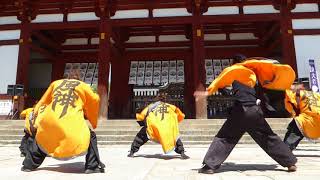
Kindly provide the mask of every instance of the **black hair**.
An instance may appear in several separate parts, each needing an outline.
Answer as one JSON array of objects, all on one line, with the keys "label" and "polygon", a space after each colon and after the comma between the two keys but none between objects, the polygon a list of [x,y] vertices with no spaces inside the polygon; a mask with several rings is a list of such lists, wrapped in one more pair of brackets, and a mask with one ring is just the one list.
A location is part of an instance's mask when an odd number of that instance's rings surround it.
[{"label": "black hair", "polygon": [[233,64],[239,63],[243,62],[246,58],[246,56],[242,54],[235,54],[233,57]]}]

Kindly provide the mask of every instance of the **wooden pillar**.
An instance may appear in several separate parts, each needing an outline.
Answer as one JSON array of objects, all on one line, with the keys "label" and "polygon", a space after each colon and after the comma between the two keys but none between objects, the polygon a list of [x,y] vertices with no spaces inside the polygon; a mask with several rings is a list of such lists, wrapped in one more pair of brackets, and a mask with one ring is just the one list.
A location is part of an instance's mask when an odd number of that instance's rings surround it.
[{"label": "wooden pillar", "polygon": [[291,10],[291,8],[287,7],[290,5],[286,4],[281,4],[280,9],[281,16],[280,25],[281,33],[282,53],[283,63],[289,64],[297,73],[297,67],[295,50],[294,43],[294,39],[292,27]]},{"label": "wooden pillar", "polygon": [[126,112],[125,112],[129,97],[128,89],[129,89],[128,81],[129,75],[129,68],[130,70],[129,62],[125,59],[123,55],[121,55],[113,60],[112,63],[112,67],[111,86],[110,99],[112,102],[112,110],[113,118],[125,118]]},{"label": "wooden pillar", "polygon": [[29,69],[30,59],[31,51],[30,53],[31,40],[31,36],[30,21],[27,17],[22,21],[21,25],[21,29],[19,43],[19,47],[18,62],[17,67],[16,84],[20,84],[24,85],[24,96],[20,97],[19,96],[18,103],[18,107],[17,107],[20,112],[24,109],[25,104],[27,104],[28,94],[27,95],[28,89],[28,79],[29,73],[28,75]]},{"label": "wooden pillar", "polygon": [[52,72],[51,81],[56,81],[54,80],[62,79],[63,77],[65,65],[65,62],[61,59],[57,59],[53,62],[52,63]]},{"label": "wooden pillar", "polygon": [[[204,40],[204,36],[203,25],[198,22],[194,22],[192,25],[192,40],[193,56],[192,61],[193,69],[192,67],[193,77],[193,90],[196,91],[204,91],[205,89],[205,68],[204,63],[205,55]],[[195,118],[198,119],[206,119],[207,117],[207,103],[206,98],[201,98],[199,99],[194,99],[195,111]],[[200,19],[200,15],[196,16],[195,15],[195,19]]]},{"label": "wooden pillar", "polygon": [[29,20],[23,20],[21,24],[21,29],[19,43],[19,50],[18,61],[17,72],[16,83],[24,85],[26,91],[28,87],[28,74],[30,59],[30,55],[31,33],[30,24]]},{"label": "wooden pillar", "polygon": [[193,66],[192,62],[193,60],[193,56],[192,58],[190,53],[190,56],[185,59],[184,67],[185,75],[184,98],[184,112],[186,116],[186,118],[194,118],[195,116],[195,106],[193,94],[194,93],[193,82],[193,75],[192,70]]},{"label": "wooden pillar", "polygon": [[111,35],[110,18],[105,16],[101,16],[100,18],[99,29],[99,38],[100,36],[99,42],[98,61],[99,65],[98,74],[98,91],[100,98],[100,112],[99,116],[103,118],[107,118],[108,104],[108,87],[109,71],[109,67],[111,56],[111,46],[110,39]]}]

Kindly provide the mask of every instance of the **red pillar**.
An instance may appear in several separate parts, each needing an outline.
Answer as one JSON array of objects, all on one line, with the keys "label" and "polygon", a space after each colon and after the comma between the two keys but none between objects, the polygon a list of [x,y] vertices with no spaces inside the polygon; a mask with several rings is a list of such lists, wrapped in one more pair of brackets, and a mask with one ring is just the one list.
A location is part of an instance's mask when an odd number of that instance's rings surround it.
[{"label": "red pillar", "polygon": [[[24,85],[24,94],[26,95],[26,92],[28,92],[28,74],[30,59],[30,54],[31,34],[30,23],[29,19],[25,18],[22,22],[21,25],[21,29],[19,43],[19,49],[18,62],[17,69],[16,84],[20,84]],[[19,97],[19,105],[18,110],[21,112],[24,108],[28,96],[24,96],[23,97]]]},{"label": "red pillar", "polygon": [[125,118],[127,114],[126,113],[126,109],[129,97],[128,89],[129,89],[128,81],[129,75],[129,71],[130,67],[129,65],[129,61],[125,59],[125,57],[121,55],[122,56],[116,57],[118,58],[113,59],[112,63],[111,90],[110,95],[110,99],[112,102],[112,109],[114,117],[115,118]]},{"label": "red pillar", "polygon": [[[194,22],[192,25],[192,44],[193,52],[192,65],[193,65],[192,69],[193,75],[193,90],[196,91],[204,91],[205,89],[205,68],[204,63],[205,55],[204,40],[204,36],[203,25],[198,22]],[[198,119],[206,119],[207,117],[207,107],[206,98],[201,98],[196,101],[194,98],[195,118]],[[195,16],[196,20],[200,18],[200,16]]]},{"label": "red pillar", "polygon": [[281,33],[282,49],[282,53],[283,63],[289,64],[297,73],[297,67],[295,50],[294,43],[294,39],[292,27],[292,20],[290,16],[291,15],[291,11],[287,4],[282,4],[280,8],[281,16],[280,25]]},{"label": "red pillar", "polygon": [[109,17],[103,16],[100,17],[99,32],[99,38],[100,36],[99,42],[98,61],[99,65],[98,74],[98,91],[100,98],[100,117],[106,118],[108,109],[107,104],[108,106],[108,87],[109,71],[109,67],[111,56],[111,42],[110,44],[111,30],[110,21]]},{"label": "red pillar", "polygon": [[30,60],[30,51],[31,37],[31,33],[30,24],[29,20],[23,20],[21,24],[21,29],[19,43],[19,52],[18,61],[17,72],[16,83],[19,84],[23,84],[25,88],[25,92],[27,90],[28,86],[28,72]]},{"label": "red pillar", "polygon": [[54,80],[62,79],[63,77],[65,65],[65,63],[62,59],[59,59],[55,60],[52,64],[52,72],[51,81],[56,81]]},{"label": "red pillar", "polygon": [[194,118],[195,110],[194,99],[193,95],[194,91],[193,84],[193,75],[192,70],[193,66],[192,61],[193,61],[193,57],[190,56],[185,59],[184,67],[185,75],[185,83],[184,90],[185,88],[184,97],[184,109],[186,117],[187,118]]}]

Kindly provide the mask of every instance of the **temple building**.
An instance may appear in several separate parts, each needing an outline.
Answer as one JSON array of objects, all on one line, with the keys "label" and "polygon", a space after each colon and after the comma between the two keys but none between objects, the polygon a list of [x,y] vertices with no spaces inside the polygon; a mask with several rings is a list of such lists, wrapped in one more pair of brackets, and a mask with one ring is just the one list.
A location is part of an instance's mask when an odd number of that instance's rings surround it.
[{"label": "temple building", "polygon": [[[32,106],[42,95],[51,81],[67,77],[71,69],[80,69],[82,80],[97,90],[110,119],[133,118],[136,111],[153,100],[159,89],[167,84],[170,92],[168,99],[182,109],[189,118],[217,118],[225,116],[226,109],[230,104],[228,98],[218,94],[209,98],[207,102],[198,102],[207,108],[197,108],[193,92],[197,90],[203,90],[223,69],[231,64],[235,53],[251,57],[257,56],[275,59],[294,67],[298,78],[309,78],[309,59],[315,60],[316,71],[320,72],[320,0],[314,0],[0,0],[0,116],[6,116],[10,109],[21,109]],[[23,93],[15,99],[8,92],[8,85],[23,85]],[[10,108],[13,101],[15,101],[15,108]]]}]

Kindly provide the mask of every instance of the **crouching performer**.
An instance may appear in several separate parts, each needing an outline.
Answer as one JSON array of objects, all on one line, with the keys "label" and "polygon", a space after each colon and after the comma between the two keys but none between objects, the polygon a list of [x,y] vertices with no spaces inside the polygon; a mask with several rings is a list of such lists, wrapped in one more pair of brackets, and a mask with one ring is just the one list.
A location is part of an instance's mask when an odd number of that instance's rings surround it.
[{"label": "crouching performer", "polygon": [[33,110],[33,108],[29,108],[24,110],[23,110],[20,115],[20,118],[24,118],[25,120],[24,136],[22,137],[21,142],[19,147],[20,153],[20,157],[25,157],[26,153],[27,140],[30,136],[31,132],[25,127],[30,127],[30,126],[26,124],[29,124],[29,118],[30,114]]},{"label": "crouching performer", "polygon": [[[288,168],[288,171],[295,171],[297,159],[286,145],[282,141],[279,136],[273,132],[266,120],[264,119],[264,115],[260,105],[261,102],[257,95],[255,88],[258,78],[261,85],[267,84],[271,87],[272,86],[277,87],[276,84],[271,84],[276,82],[282,85],[287,84],[290,88],[295,76],[294,71],[287,71],[287,75],[286,77],[288,81],[292,80],[292,82],[287,82],[287,83],[279,81],[279,77],[275,74],[272,75],[264,73],[262,77],[257,77],[257,73],[253,72],[260,69],[258,68],[247,68],[245,64],[239,63],[224,69],[220,75],[211,83],[206,92],[195,92],[196,98],[213,94],[221,88],[232,85],[232,93],[234,97],[234,104],[226,121],[213,140],[203,160],[203,167],[199,169],[199,173],[212,174],[217,170],[226,159],[245,132],[247,132],[264,151],[277,162],[282,166]],[[273,67],[273,63],[267,64]],[[281,70],[282,65],[279,65]],[[276,65],[274,70],[277,70]],[[293,77],[289,77],[291,74]]]},{"label": "crouching performer", "polygon": [[311,139],[316,139],[320,138],[320,94],[315,92],[294,88],[293,90],[286,90],[285,106],[288,112],[293,116],[293,120],[291,122],[288,126],[284,141],[289,147],[292,150],[296,149],[300,141],[305,137]]},{"label": "crouching performer", "polygon": [[81,81],[77,80],[79,76],[77,72],[72,74],[71,79],[63,79],[52,82],[40,101],[38,102],[29,116],[29,127],[25,127],[30,130],[31,135],[27,140],[26,156],[23,163],[22,171],[30,171],[34,170],[40,166],[44,160],[46,156],[50,156],[56,159],[65,160],[86,154],[85,173],[104,172],[105,165],[100,160],[97,144],[96,134],[89,128],[84,117],[87,118],[94,129],[97,127],[97,123],[99,107],[99,96],[92,91],[88,85]]},{"label": "crouching performer", "polygon": [[139,148],[149,140],[149,139],[153,141],[161,144],[163,150],[165,154],[173,150],[177,153],[180,154],[182,159],[190,159],[185,153],[182,141],[179,137],[179,128],[178,124],[183,120],[185,116],[179,108],[166,102],[166,93],[161,91],[157,97],[158,101],[147,106],[141,113],[137,113],[136,116],[138,122],[142,127],[140,131],[137,134],[131,146],[131,150],[127,157],[134,157],[134,153],[138,152]]}]

